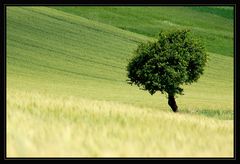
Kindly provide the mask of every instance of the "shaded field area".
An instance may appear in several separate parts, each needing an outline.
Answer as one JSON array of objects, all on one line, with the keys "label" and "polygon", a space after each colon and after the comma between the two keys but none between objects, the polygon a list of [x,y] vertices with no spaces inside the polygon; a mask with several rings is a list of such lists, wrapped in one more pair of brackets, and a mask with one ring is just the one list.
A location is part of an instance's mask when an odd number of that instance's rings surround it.
[{"label": "shaded field area", "polygon": [[177,6],[173,7],[161,6],[148,7],[81,7],[79,10],[79,7],[54,7],[55,9],[76,15],[82,16],[86,18],[118,27],[122,29],[145,35],[152,37],[156,37],[160,30],[165,30],[184,29],[188,29],[192,30],[193,34],[204,42],[206,46],[209,51],[223,55],[229,56],[233,56],[233,7],[220,7],[198,6],[191,7]]}]

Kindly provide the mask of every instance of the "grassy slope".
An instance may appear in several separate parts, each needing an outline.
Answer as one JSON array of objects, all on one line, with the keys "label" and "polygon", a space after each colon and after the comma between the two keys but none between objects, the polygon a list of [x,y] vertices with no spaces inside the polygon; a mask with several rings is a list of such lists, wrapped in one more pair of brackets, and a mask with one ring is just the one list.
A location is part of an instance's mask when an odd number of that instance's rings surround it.
[{"label": "grassy slope", "polygon": [[222,156],[231,156],[233,152],[232,121],[222,121],[205,117],[195,116],[187,116],[183,114],[174,115],[173,113],[156,110],[149,108],[136,108],[136,106],[120,104],[115,102],[88,100],[80,98],[55,96],[33,92],[11,92],[8,98],[12,98],[8,103],[8,146],[7,151],[9,156],[73,156],[77,157],[82,156],[138,156],[142,157],[147,156],[167,157],[178,156],[182,157],[189,156],[196,156],[200,157],[211,156],[217,157]]},{"label": "grassy slope", "polygon": [[210,6],[212,7],[208,6],[209,7],[205,6],[203,7],[201,6],[195,6],[191,8],[194,10],[195,10],[203,12],[209,13],[220,16],[226,18],[231,19],[235,18],[234,17],[233,7],[227,6],[229,7],[223,6],[225,7],[217,6]]},{"label": "grassy slope", "polygon": [[89,19],[108,24],[124,29],[149,36],[153,37],[157,35],[160,30],[179,29],[184,28],[191,29],[194,34],[195,35],[204,41],[209,51],[212,52],[228,56],[233,56],[233,7],[224,8],[208,7],[166,7],[157,6],[153,7],[100,7],[80,7],[54,7],[57,9],[66,12],[82,16]]},{"label": "grassy slope", "polygon": [[[96,156],[107,155],[138,155],[175,156],[190,155],[199,156],[203,155],[226,156],[232,155],[232,121],[225,120],[232,120],[233,101],[232,96],[233,79],[232,57],[210,53],[211,59],[204,75],[197,83],[185,88],[186,95],[177,99],[182,112],[177,116],[172,116],[164,96],[159,94],[152,96],[136,87],[127,85],[125,67],[128,59],[139,41],[151,39],[142,35],[126,31],[104,24],[93,21],[74,15],[48,8],[10,7],[7,10],[7,73],[8,137],[8,155],[24,156],[31,155],[78,155]],[[166,128],[175,130],[179,128],[178,133],[164,132]],[[196,136],[203,133],[208,134],[200,139]],[[50,145],[56,147],[46,151],[45,149]],[[128,146],[125,151],[119,148],[123,145]],[[148,129],[148,133],[144,133],[142,129]],[[62,134],[67,127],[69,132]],[[177,119],[179,125],[174,124]],[[205,116],[213,117],[213,119],[207,118]],[[50,131],[47,127],[51,124]],[[217,138],[213,143],[212,138]],[[152,145],[146,149],[148,144]],[[159,136],[163,138],[159,141]],[[105,143],[106,139],[110,142]]]}]

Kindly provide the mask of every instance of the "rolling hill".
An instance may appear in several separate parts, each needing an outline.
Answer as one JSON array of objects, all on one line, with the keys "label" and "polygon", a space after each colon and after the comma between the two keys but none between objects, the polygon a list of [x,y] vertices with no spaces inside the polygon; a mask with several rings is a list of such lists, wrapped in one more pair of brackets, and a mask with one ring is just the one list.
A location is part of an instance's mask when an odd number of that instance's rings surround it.
[{"label": "rolling hill", "polygon": [[[158,156],[162,157],[183,156],[217,156],[233,157],[233,21],[231,17],[187,7],[47,7],[18,7],[8,6],[7,11],[7,156],[53,156],[97,157],[108,156]],[[140,42],[153,40],[159,30],[173,29],[176,28],[190,28],[196,36],[203,39],[207,47],[210,59],[204,74],[197,83],[190,86],[184,86],[185,94],[176,99],[181,111],[177,114],[172,113],[167,104],[166,96],[159,93],[152,96],[148,93],[126,83],[126,66],[134,50]]]}]

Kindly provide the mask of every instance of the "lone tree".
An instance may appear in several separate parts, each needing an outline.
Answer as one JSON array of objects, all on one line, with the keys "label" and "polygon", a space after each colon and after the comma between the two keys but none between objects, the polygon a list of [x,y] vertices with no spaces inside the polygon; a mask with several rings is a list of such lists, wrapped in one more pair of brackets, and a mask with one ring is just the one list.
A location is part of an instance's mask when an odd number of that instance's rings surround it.
[{"label": "lone tree", "polygon": [[188,30],[179,30],[165,33],[163,32],[160,33],[157,41],[153,42],[141,43],[138,47],[135,52],[135,56],[131,59],[127,67],[128,75],[128,83],[137,85],[140,89],[147,90],[152,95],[158,91],[168,94],[168,103],[174,112],[178,112],[178,107],[176,103],[175,98],[176,94],[183,95],[183,90],[180,86],[184,84],[190,84],[197,81],[204,70],[207,60],[207,54],[201,42],[197,40],[193,39]]}]

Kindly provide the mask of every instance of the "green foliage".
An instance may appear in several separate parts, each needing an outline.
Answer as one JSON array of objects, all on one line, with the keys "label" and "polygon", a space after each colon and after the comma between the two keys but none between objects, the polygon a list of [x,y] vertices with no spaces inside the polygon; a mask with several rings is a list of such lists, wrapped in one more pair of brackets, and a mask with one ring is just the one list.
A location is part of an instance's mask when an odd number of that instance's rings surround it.
[{"label": "green foliage", "polygon": [[207,54],[203,45],[198,41],[192,38],[188,30],[178,30],[171,32],[167,33],[161,32],[157,41],[153,42],[141,43],[135,52],[136,55],[132,58],[127,67],[128,75],[128,82],[131,84],[135,84],[144,90],[148,90],[150,94],[154,94],[156,91],[165,92],[172,95],[179,94],[183,94],[183,90],[180,86],[184,84],[190,84],[197,81],[204,70],[207,60]]}]

